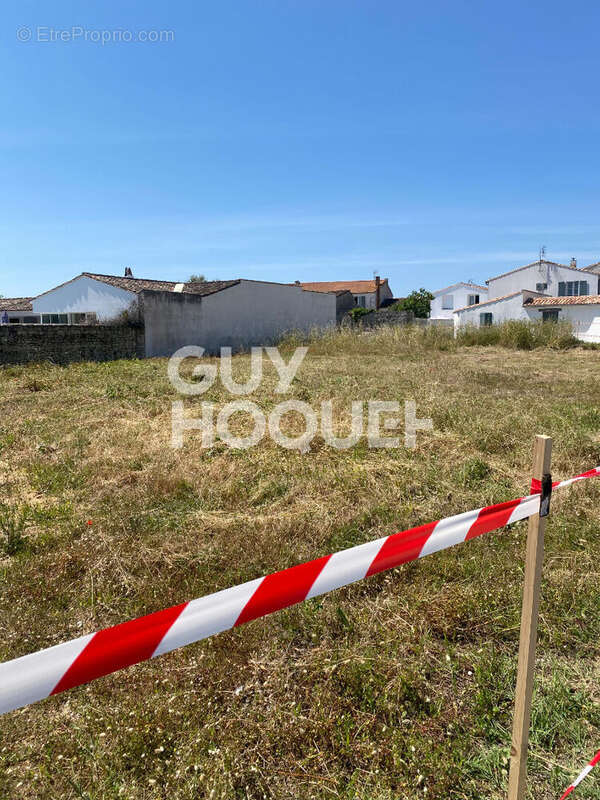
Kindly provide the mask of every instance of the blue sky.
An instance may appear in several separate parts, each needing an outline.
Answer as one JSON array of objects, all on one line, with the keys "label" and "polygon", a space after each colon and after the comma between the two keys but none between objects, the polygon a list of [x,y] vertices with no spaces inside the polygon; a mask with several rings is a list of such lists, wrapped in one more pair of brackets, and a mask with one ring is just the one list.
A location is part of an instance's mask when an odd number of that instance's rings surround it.
[{"label": "blue sky", "polygon": [[[136,276],[181,280],[198,271],[212,278],[244,277],[278,281],[388,277],[396,296],[422,285],[434,289],[461,279],[481,280],[536,258],[541,244],[554,261],[577,257],[579,265],[600,260],[599,176],[600,156],[599,50],[600,8],[597,3],[378,2],[374,0],[222,0],[218,3],[105,2],[94,5],[56,0],[52,4],[22,2],[4,10],[0,58],[3,111],[0,132],[0,292],[6,296],[39,293],[85,270],[119,274],[130,264]],[[172,41],[95,43],[96,31],[172,31]],[[47,41],[50,30],[74,32],[76,41]],[[26,26],[31,40],[18,42],[16,32]]]}]

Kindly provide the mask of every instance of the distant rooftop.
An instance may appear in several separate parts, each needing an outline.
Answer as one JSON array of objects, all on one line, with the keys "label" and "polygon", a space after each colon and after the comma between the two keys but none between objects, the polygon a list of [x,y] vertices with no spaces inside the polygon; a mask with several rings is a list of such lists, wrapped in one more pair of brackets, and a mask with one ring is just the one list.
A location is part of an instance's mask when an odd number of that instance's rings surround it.
[{"label": "distant rooftop", "polygon": [[600,261],[585,267],[580,268],[572,264],[563,264],[558,262],[550,261],[546,259],[543,259],[532,262],[520,267],[515,268],[499,275],[487,279],[486,283],[496,280],[525,269],[536,266],[547,265],[556,267],[560,267],[564,269],[570,269],[578,272],[587,271],[592,271],[597,270],[600,266]]},{"label": "distant rooftop", "polygon": [[125,290],[138,293],[144,290],[167,291],[175,291],[177,287],[183,287],[179,290],[184,293],[203,295],[211,294],[239,283],[239,279],[226,281],[204,281],[184,282],[164,281],[149,279],[108,275],[85,272],[82,275]]},{"label": "distant rooftop", "polygon": [[25,297],[26,298],[0,298],[0,311],[32,311],[32,300],[35,298]]},{"label": "distant rooftop", "polygon": [[74,278],[39,295],[41,297],[82,277],[86,277],[136,294],[145,290],[176,292],[199,295],[203,296],[212,294],[240,283],[240,279],[225,281],[185,282],[165,281],[150,279],[136,278],[132,276],[119,276],[84,272]]},{"label": "distant rooftop", "polygon": [[574,305],[593,305],[600,304],[600,295],[586,295],[582,296],[554,297],[536,297],[525,301],[527,305],[538,307]]},{"label": "distant rooftop", "polygon": [[460,281],[445,287],[441,289],[436,290],[431,293],[435,296],[438,296],[456,288],[461,287],[466,287],[474,289],[479,289],[483,291],[487,291],[487,286],[482,286],[474,283],[470,281]]},{"label": "distant rooftop", "polygon": [[[332,292],[338,293],[344,291],[349,291],[354,294],[368,294],[376,292],[376,283],[374,279],[372,280],[342,281],[320,282],[300,282],[300,286],[305,290],[329,293]],[[380,286],[382,287],[387,284],[388,279],[381,279]]]}]

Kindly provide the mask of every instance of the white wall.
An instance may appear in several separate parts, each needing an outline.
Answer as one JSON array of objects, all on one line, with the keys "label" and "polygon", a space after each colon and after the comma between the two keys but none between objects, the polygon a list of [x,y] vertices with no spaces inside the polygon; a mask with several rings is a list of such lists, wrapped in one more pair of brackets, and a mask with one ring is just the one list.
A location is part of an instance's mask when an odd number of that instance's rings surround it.
[{"label": "white wall", "polygon": [[536,291],[536,283],[547,283],[549,287],[542,292],[550,296],[558,296],[558,283],[562,281],[573,281],[578,280],[589,281],[589,294],[595,294],[598,287],[594,276],[581,270],[554,265],[547,262],[542,262],[514,272],[503,277],[488,280],[489,298],[500,297],[524,289]]},{"label": "white wall", "polygon": [[491,313],[493,317],[492,322],[494,324],[503,322],[508,320],[521,319],[529,320],[538,318],[539,314],[535,313],[533,309],[523,306],[523,294],[520,292],[512,297],[488,302],[483,306],[455,313],[454,318],[455,329],[465,325],[473,325],[479,328],[480,322],[480,314],[485,313]]},{"label": "white wall", "polygon": [[146,356],[169,356],[178,348],[189,345],[201,346],[209,353],[218,353],[221,346],[228,346],[237,349],[253,346],[268,345],[286,332],[294,330],[309,331],[314,328],[324,329],[336,324],[336,294],[305,291],[295,286],[243,280],[239,283],[219,292],[203,297],[196,295],[159,292],[142,292],[141,299],[146,329]]},{"label": "white wall", "polygon": [[105,321],[116,317],[130,306],[136,299],[136,294],[95,280],[85,276],[81,276],[62,286],[52,290],[32,301],[33,311],[40,313],[73,313],[96,312],[99,321]]},{"label": "white wall", "polygon": [[584,275],[589,275],[590,289],[590,294],[596,294],[600,295],[600,266],[593,268],[593,271],[585,272],[581,273]]},{"label": "white wall", "polygon": [[[480,302],[484,302],[488,296],[487,289],[483,289],[466,284],[460,284],[446,291],[434,292],[434,298],[431,303],[430,319],[447,319],[452,320],[454,316],[453,310],[469,305],[469,295],[480,295]],[[447,295],[452,295],[453,299],[453,309],[442,309],[443,297]]]},{"label": "white wall", "polygon": [[583,341],[592,342],[600,342],[600,305],[583,305],[581,306],[565,306],[559,309],[559,319],[565,319],[572,322],[574,335]]}]

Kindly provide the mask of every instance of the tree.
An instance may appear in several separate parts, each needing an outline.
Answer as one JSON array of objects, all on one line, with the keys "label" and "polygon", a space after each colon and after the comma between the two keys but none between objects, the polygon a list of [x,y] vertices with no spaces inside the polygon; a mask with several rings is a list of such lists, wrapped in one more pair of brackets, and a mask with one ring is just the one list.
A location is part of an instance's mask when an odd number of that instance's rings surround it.
[{"label": "tree", "polygon": [[207,281],[206,277],[202,274],[198,275],[197,274],[193,274],[189,277],[188,282],[191,283],[203,283],[207,282]]},{"label": "tree", "polygon": [[434,295],[424,288],[421,288],[410,293],[408,296],[398,303],[399,310],[412,311],[416,317],[422,318],[426,318],[430,312],[430,305]]}]

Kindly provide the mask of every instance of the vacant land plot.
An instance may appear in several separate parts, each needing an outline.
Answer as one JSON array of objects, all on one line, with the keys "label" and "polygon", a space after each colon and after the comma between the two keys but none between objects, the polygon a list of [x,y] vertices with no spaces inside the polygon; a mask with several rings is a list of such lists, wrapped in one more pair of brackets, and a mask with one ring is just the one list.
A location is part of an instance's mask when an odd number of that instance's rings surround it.
[{"label": "vacant land plot", "polygon": [[[346,451],[333,450],[317,437],[308,454],[286,451],[268,440],[247,451],[231,451],[221,442],[203,451],[196,433],[187,434],[183,450],[170,449],[172,389],[162,360],[2,369],[0,375],[0,657],[2,661],[379,536],[528,492],[533,434],[554,436],[554,477],[566,477],[600,463],[600,353],[581,349],[520,351],[493,347],[460,347],[407,329],[365,335],[350,333],[313,342],[289,394],[316,407],[330,398],[346,420],[351,399],[416,400],[419,416],[433,418],[434,432],[418,434],[417,450],[369,450],[364,442]],[[398,800],[418,797],[476,799],[505,797],[516,660],[526,524],[519,524],[101,680],[0,718],[0,798],[166,799],[231,798]],[[532,798],[554,800],[600,742],[600,481],[589,481],[555,496],[547,536],[531,754]],[[267,411],[282,398],[274,394],[276,371],[265,362],[265,382],[250,398]],[[206,399],[219,406],[232,399],[218,382],[204,397],[185,400],[190,414]],[[580,789],[581,798],[600,798],[597,779]],[[235,374],[248,374],[249,357],[238,356]]]}]

